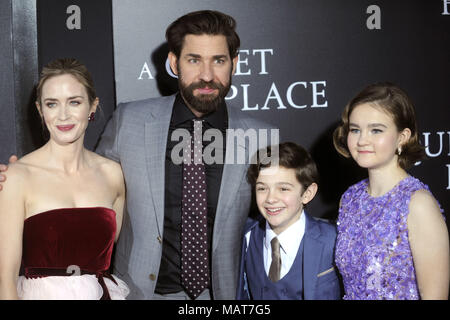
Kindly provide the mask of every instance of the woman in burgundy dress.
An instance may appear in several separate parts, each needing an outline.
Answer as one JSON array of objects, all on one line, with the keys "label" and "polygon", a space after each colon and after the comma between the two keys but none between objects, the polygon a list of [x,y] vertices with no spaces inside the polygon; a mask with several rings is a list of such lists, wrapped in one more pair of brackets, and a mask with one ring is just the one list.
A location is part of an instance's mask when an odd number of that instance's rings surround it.
[{"label": "woman in burgundy dress", "polygon": [[88,122],[93,120],[99,101],[95,93],[92,79],[86,67],[74,59],[57,59],[43,69],[37,88],[36,106],[42,120],[49,132],[50,139],[44,146],[25,156],[10,166],[8,170],[8,179],[0,193],[0,299],[124,299],[129,291],[124,282],[108,273],[113,246],[119,235],[125,200],[125,185],[120,165],[86,149],[83,143]]},{"label": "woman in burgundy dress", "polygon": [[336,245],[336,264],[343,278],[345,293],[344,299],[447,299],[449,286],[449,245],[448,232],[439,206],[426,185],[405,171],[423,156],[423,148],[419,145],[415,114],[411,101],[401,89],[389,83],[370,85],[357,95],[346,107],[342,115],[342,123],[335,131],[334,140],[335,146],[342,155],[353,158],[359,166],[368,170],[368,178],[350,187],[342,196],[337,224],[338,234]]}]

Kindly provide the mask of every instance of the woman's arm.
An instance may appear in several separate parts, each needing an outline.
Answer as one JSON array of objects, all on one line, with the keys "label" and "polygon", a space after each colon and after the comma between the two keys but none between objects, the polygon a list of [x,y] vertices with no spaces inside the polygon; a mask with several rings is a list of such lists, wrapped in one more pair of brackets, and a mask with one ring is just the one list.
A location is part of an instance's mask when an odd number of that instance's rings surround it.
[{"label": "woman's arm", "polygon": [[113,184],[117,191],[117,197],[113,204],[113,208],[116,213],[116,219],[117,227],[116,232],[115,241],[117,241],[119,237],[122,224],[124,207],[125,201],[125,196],[126,192],[123,174],[121,166],[118,163],[111,161],[111,165],[112,167],[110,173],[113,179]]},{"label": "woman's arm", "polygon": [[2,192],[0,192],[0,299],[18,299],[17,290],[17,284],[21,262],[22,254],[22,241],[24,220],[25,216],[24,185],[26,182],[23,168],[19,165],[11,165],[8,171],[8,181],[4,183]]},{"label": "woman's arm", "polygon": [[412,252],[419,290],[421,298],[425,300],[448,299],[449,289],[449,272],[450,264],[449,237],[446,225],[437,203],[433,196],[427,190],[419,190],[412,196],[409,207],[408,226],[410,247]]}]

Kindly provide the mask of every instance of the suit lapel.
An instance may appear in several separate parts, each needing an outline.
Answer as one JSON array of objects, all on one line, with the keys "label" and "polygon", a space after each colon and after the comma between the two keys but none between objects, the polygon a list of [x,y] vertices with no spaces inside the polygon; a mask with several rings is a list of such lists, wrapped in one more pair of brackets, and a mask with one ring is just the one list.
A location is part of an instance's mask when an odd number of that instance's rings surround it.
[{"label": "suit lapel", "polygon": [[320,260],[322,255],[323,247],[323,243],[319,240],[321,233],[317,223],[310,217],[305,213],[306,221],[304,241],[304,279],[303,277],[304,285],[304,296],[306,300],[315,299],[315,294],[317,278],[317,275],[319,271],[320,264]]},{"label": "suit lapel", "polygon": [[145,123],[145,134],[146,162],[151,195],[153,202],[155,218],[157,223],[160,235],[163,234],[164,208],[164,204],[165,166],[165,161],[166,147],[170,122],[175,96],[171,96],[160,104],[152,109]]},{"label": "suit lapel", "polygon": [[[241,164],[234,164],[234,160],[233,162],[224,164],[220,189],[214,226],[213,246],[213,250],[215,250],[219,242],[220,236],[224,228],[222,227],[233,212],[229,212],[233,206],[239,186],[243,179],[245,179],[245,174],[247,169],[247,165]],[[237,144],[234,139],[226,142],[226,153],[224,161],[233,154],[245,154],[245,145],[238,138]],[[229,122],[228,129],[239,129],[247,130],[248,128],[243,121],[241,121],[232,108],[227,107]],[[228,142],[233,143],[232,147]]]}]

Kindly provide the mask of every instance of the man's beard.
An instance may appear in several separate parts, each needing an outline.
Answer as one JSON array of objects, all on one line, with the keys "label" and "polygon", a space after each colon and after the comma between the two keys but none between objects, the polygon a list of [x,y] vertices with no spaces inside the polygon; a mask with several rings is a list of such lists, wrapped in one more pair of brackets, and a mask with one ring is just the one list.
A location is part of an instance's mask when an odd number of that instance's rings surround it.
[{"label": "man's beard", "polygon": [[[195,110],[200,113],[204,114],[208,114],[216,111],[223,102],[230,89],[231,85],[231,74],[227,85],[223,86],[221,83],[212,81],[208,82],[202,80],[193,83],[187,86],[183,85],[181,73],[179,73],[178,81],[181,94],[187,104]],[[194,96],[194,90],[200,88],[204,88],[206,87],[213,89],[218,89],[218,94],[199,94],[198,96]]]}]

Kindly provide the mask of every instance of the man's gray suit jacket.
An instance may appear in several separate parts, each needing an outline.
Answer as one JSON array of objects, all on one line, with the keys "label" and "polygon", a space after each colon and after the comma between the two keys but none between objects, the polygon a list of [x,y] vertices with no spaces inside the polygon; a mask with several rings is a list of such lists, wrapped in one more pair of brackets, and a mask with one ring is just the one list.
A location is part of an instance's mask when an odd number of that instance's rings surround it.
[{"label": "man's gray suit jacket", "polygon": [[[127,190],[126,205],[121,233],[117,244],[113,264],[115,273],[129,285],[131,292],[128,299],[152,299],[154,292],[161,261],[163,232],[165,187],[165,159],[167,139],[175,95],[120,104],[106,127],[96,151],[101,154],[120,163],[123,171]],[[251,202],[251,188],[245,177],[249,162],[247,157],[246,164],[231,164],[225,163],[221,182],[212,239],[211,270],[211,281],[212,295],[214,299],[234,299],[238,279],[242,232],[248,215]],[[228,128],[241,130],[270,128],[270,126],[248,116],[228,105]],[[233,152],[245,152],[250,145],[235,140],[234,146],[227,142],[226,149],[227,157]]]}]

